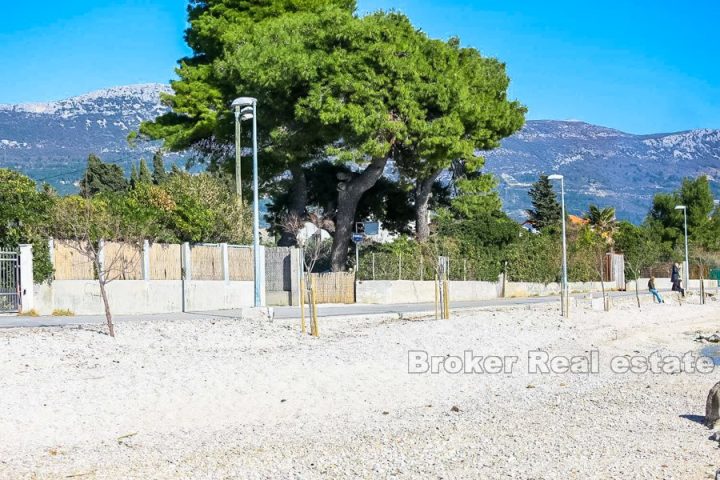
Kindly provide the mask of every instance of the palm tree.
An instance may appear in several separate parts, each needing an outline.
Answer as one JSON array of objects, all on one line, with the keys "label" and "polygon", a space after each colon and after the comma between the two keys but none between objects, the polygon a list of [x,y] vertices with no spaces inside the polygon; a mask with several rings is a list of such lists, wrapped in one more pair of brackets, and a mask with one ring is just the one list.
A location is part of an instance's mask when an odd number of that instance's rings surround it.
[{"label": "palm tree", "polygon": [[[608,245],[611,254],[614,254],[614,235],[618,229],[618,226],[615,214],[615,208],[611,207],[599,208],[595,205],[590,205],[587,218],[590,228],[594,230]],[[609,311],[609,305],[604,286],[606,262],[605,261],[606,255],[603,253],[599,258],[599,272],[605,311]]]},{"label": "palm tree", "polygon": [[612,253],[614,245],[614,234],[617,232],[618,226],[615,214],[615,208],[611,207],[599,208],[595,205],[589,205],[589,211],[586,217],[590,225],[608,244]]}]

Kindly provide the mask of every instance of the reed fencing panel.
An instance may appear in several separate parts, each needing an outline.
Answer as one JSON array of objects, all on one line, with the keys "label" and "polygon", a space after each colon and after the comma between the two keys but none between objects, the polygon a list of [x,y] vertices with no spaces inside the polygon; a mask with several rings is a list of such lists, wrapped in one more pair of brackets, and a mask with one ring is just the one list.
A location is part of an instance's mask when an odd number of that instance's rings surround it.
[{"label": "reed fencing panel", "polygon": [[103,269],[108,280],[142,280],[142,261],[143,255],[141,246],[127,243],[105,242],[103,249]]},{"label": "reed fencing panel", "polygon": [[81,247],[77,241],[54,240],[54,253],[53,254],[55,272],[53,277],[57,280],[92,280],[96,278],[94,265],[88,257],[79,252],[75,246]]},{"label": "reed fencing panel", "polygon": [[229,276],[231,281],[254,281],[254,264],[253,251],[252,247],[228,245]]},{"label": "reed fencing panel", "polygon": [[181,245],[177,244],[151,244],[149,252],[149,267],[151,280],[182,280],[182,262]]},{"label": "reed fencing panel", "polygon": [[329,273],[316,273],[310,274],[314,280],[316,300],[317,303],[342,303],[346,304],[355,303],[355,274],[352,272],[331,272]]},{"label": "reed fencing panel", "polygon": [[223,280],[222,252],[220,245],[200,245],[191,245],[191,278],[194,280]]}]

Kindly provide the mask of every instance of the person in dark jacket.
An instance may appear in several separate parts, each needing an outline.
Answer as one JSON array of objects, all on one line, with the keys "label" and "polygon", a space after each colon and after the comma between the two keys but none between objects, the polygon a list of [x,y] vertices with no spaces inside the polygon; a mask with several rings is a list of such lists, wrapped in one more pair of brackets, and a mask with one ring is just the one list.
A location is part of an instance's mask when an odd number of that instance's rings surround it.
[{"label": "person in dark jacket", "polygon": [[655,283],[655,278],[654,276],[649,279],[648,286],[648,288],[650,292],[654,297],[653,301],[657,300],[658,303],[664,303],[664,300],[656,288]]},{"label": "person in dark jacket", "polygon": [[679,264],[675,263],[672,268],[671,278],[672,286],[672,291],[676,291],[680,292],[683,297],[685,296],[685,291],[682,287],[682,281],[680,277],[680,271]]}]

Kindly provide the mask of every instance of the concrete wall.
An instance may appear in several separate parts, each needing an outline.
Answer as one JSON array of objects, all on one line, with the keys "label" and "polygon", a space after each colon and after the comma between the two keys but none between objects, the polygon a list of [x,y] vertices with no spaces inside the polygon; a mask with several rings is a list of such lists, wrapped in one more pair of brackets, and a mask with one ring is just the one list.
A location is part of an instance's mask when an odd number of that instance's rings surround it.
[{"label": "concrete wall", "polygon": [[[384,304],[405,303],[422,303],[433,302],[435,297],[435,282],[431,281],[360,281],[356,282],[356,303]],[[449,286],[451,301],[468,301],[494,299],[502,296],[502,282],[451,281]],[[518,282],[507,282],[506,287],[506,297],[517,297],[559,295],[560,291],[560,284],[556,283],[549,284]],[[600,282],[570,282],[569,287],[571,292],[589,292],[602,290]],[[605,289],[609,291],[615,288],[615,282],[605,282]]]},{"label": "concrete wall", "polygon": [[[670,278],[655,278],[655,284],[658,289],[663,290],[670,289],[672,285]],[[705,280],[704,282],[704,286],[707,293],[715,293],[714,291],[718,289],[718,280]],[[649,278],[640,278],[638,282],[638,290],[641,291],[647,292],[647,287]],[[688,288],[692,290],[699,290],[700,286],[700,280],[695,280],[691,279],[688,286],[686,287],[683,281],[683,288]],[[635,291],[635,281],[628,281],[626,289],[629,291]]]},{"label": "concrete wall", "polygon": [[[183,282],[178,280],[156,281],[147,281],[117,280],[106,285],[113,314],[137,314],[183,312]],[[42,315],[50,315],[54,309],[67,309],[78,315],[92,315],[104,313],[98,282],[91,280],[57,280],[49,284],[35,285],[33,307]],[[248,281],[227,282],[223,281],[193,281],[185,281],[185,311],[194,311],[234,309],[253,305],[253,283]]]},{"label": "concrete wall", "polygon": [[[526,282],[508,282],[506,285],[506,297],[520,297],[539,296],[560,295],[561,283],[551,283],[547,284]],[[589,292],[602,291],[602,286],[600,282],[569,282],[568,286],[571,293],[585,293]],[[616,286],[615,282],[604,282],[604,287],[606,291],[615,290]]]}]

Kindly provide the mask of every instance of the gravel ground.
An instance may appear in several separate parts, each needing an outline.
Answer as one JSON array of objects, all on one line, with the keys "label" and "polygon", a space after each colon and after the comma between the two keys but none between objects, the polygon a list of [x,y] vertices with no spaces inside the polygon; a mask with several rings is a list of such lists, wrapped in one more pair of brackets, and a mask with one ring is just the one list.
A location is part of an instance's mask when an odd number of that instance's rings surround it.
[{"label": "gravel ground", "polygon": [[[643,478],[708,479],[720,464],[717,442],[707,440],[711,432],[701,424],[706,393],[720,377],[720,367],[713,373],[616,374],[609,369],[611,357],[627,355],[676,355],[702,348],[693,340],[695,332],[713,333],[719,327],[720,305],[645,305],[641,312],[628,301],[607,313],[576,309],[571,319],[562,319],[551,306],[494,308],[439,321],[324,320],[319,339],[300,335],[297,326],[285,321],[262,323],[223,318],[120,324],[116,341],[94,327],[2,330],[0,334],[0,478],[158,479],[297,478],[480,478],[532,479]],[[466,350],[482,356],[516,356],[520,359],[510,373],[408,374],[408,351],[461,357]],[[528,353],[539,349],[551,356],[586,356],[595,349],[599,352],[599,373],[529,374]]]}]

